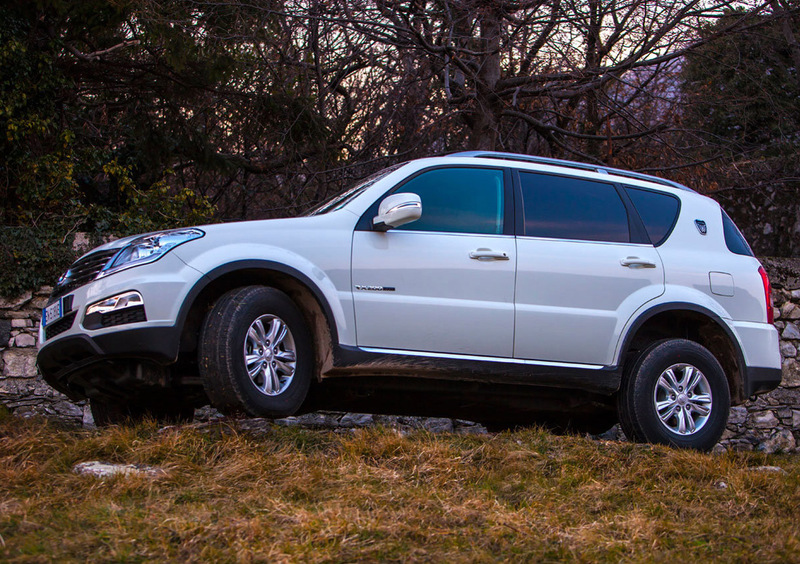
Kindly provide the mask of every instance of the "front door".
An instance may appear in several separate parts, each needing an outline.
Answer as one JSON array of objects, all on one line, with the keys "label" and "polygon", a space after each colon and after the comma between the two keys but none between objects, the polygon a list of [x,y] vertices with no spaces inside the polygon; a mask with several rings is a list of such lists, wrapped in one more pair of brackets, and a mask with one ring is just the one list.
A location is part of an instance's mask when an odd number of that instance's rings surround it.
[{"label": "front door", "polygon": [[387,232],[360,230],[354,232],[352,256],[352,277],[358,347],[364,348],[501,357],[511,357],[513,347],[516,250],[511,210],[510,174],[502,169],[474,167],[446,167],[426,170],[405,181],[389,193],[410,192],[420,195],[423,216],[418,220]]}]

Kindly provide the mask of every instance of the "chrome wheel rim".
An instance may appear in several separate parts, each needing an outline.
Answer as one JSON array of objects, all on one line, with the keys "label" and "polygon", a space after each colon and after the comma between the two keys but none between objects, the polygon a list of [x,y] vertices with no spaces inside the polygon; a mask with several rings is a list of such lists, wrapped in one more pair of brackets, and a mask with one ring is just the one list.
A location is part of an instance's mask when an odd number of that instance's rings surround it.
[{"label": "chrome wheel rim", "polygon": [[654,406],[659,419],[662,425],[671,432],[682,436],[691,435],[701,430],[709,419],[712,409],[712,395],[711,388],[704,374],[697,368],[689,364],[680,363],[671,366],[662,372],[657,381],[653,396]]},{"label": "chrome wheel rim", "polygon": [[290,385],[296,371],[296,347],[292,334],[285,322],[275,315],[268,314],[258,317],[250,326],[245,337],[244,348],[244,361],[250,380],[259,392],[268,396],[276,396],[285,391]]}]

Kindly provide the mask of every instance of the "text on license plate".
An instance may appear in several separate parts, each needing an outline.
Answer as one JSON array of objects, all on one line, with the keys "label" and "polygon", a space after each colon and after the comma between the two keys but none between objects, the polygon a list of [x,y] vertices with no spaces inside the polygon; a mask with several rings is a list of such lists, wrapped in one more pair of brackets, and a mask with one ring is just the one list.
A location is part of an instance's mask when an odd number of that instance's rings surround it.
[{"label": "text on license plate", "polygon": [[48,306],[43,310],[42,319],[42,325],[46,327],[61,318],[63,315],[62,301],[59,298],[59,300]]}]

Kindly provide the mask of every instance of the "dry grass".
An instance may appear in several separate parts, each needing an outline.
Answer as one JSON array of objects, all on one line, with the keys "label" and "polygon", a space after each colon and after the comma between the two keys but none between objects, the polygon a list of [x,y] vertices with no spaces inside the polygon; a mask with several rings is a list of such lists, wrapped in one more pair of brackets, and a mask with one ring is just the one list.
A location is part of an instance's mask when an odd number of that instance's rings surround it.
[{"label": "dry grass", "polygon": [[[404,436],[389,428],[341,432],[278,427],[261,436],[239,431],[234,422],[159,431],[155,424],[90,431],[58,428],[49,422],[0,418],[0,559],[20,562],[93,560],[114,561],[455,561],[688,561],[701,560],[765,562],[800,560],[800,458],[751,454],[706,455],[643,445],[598,442],[579,437],[556,437],[538,429],[487,436],[433,435],[424,431]],[[169,472],[156,479],[131,476],[103,480],[72,473],[74,463],[95,460],[156,465]],[[751,470],[765,464],[783,467],[787,474]]]}]

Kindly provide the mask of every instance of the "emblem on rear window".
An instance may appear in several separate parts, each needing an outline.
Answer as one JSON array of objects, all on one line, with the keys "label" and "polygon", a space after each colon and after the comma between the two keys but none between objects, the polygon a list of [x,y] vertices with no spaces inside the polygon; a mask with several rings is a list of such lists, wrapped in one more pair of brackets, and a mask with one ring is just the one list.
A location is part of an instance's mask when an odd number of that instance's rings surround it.
[{"label": "emblem on rear window", "polygon": [[707,234],[707,226],[705,221],[701,220],[697,219],[699,220],[695,220],[695,224],[700,234],[705,235]]}]

